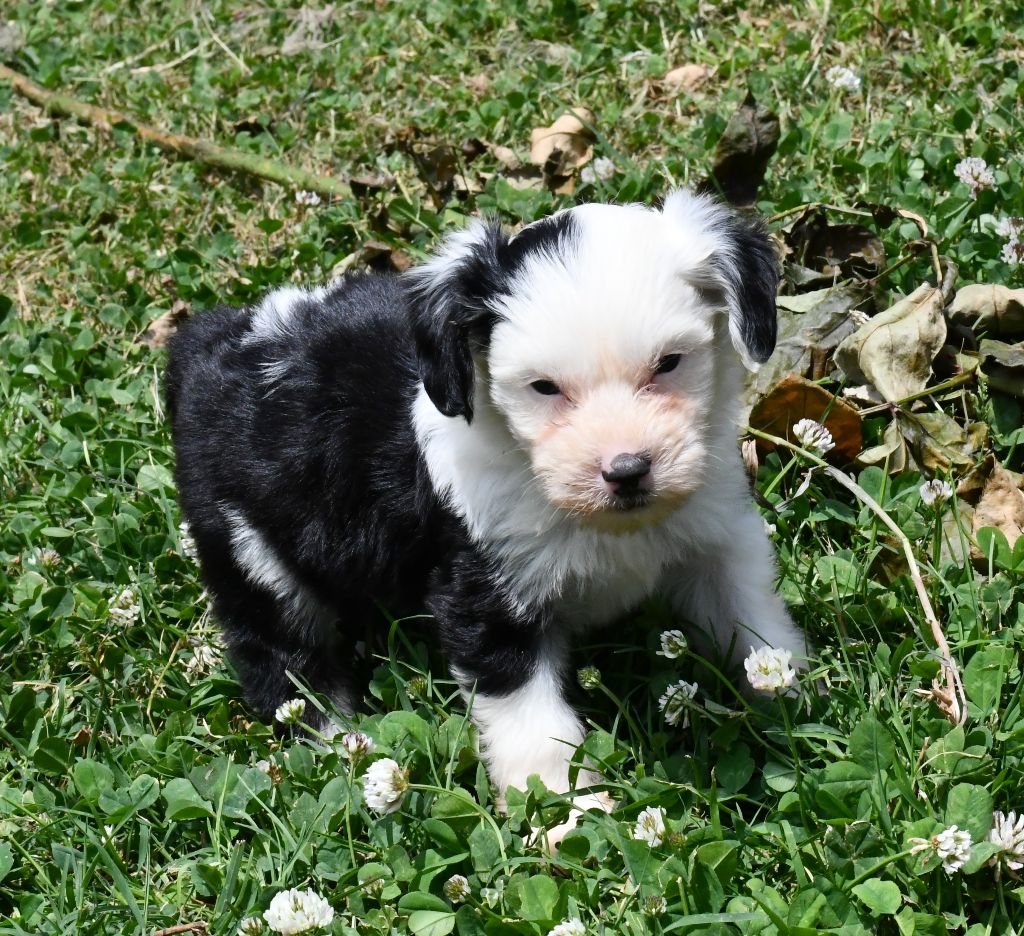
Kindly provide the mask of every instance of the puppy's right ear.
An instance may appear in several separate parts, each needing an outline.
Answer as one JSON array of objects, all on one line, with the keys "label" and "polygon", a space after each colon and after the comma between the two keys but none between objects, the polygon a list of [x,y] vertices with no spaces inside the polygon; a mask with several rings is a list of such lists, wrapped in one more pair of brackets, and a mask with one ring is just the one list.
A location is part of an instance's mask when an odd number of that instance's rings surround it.
[{"label": "puppy's right ear", "polygon": [[435,258],[403,275],[410,296],[413,331],[421,379],[432,403],[444,416],[472,419],[475,376],[473,353],[486,347],[495,316],[487,300],[499,291],[504,277],[499,257],[509,241],[498,224],[475,221],[465,230],[449,236]]}]

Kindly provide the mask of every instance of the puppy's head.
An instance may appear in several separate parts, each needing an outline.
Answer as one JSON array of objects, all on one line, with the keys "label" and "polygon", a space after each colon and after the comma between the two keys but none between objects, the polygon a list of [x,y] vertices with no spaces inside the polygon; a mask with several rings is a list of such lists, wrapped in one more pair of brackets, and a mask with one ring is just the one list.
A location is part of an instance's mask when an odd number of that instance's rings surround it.
[{"label": "puppy's head", "polygon": [[748,368],[768,359],[775,345],[777,265],[765,234],[711,199],[677,191],[659,211],[633,206],[585,205],[553,215],[509,237],[496,226],[478,223],[449,239],[437,258],[410,273],[415,335],[425,390],[440,413],[472,420],[475,393],[485,393],[526,453],[549,501],[587,524],[622,531],[664,517],[698,488],[716,468],[709,461],[707,438],[715,401],[716,337],[727,329],[733,346]]}]

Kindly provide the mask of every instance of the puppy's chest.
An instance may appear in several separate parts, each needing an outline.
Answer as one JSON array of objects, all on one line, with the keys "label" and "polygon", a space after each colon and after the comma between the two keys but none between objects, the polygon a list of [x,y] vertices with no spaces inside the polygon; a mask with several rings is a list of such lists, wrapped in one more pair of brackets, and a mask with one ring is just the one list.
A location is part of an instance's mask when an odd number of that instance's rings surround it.
[{"label": "puppy's chest", "polygon": [[659,581],[652,577],[628,577],[619,575],[600,581],[592,581],[579,588],[571,588],[554,600],[552,608],[552,618],[556,627],[576,633],[606,626],[635,608],[656,590]]}]

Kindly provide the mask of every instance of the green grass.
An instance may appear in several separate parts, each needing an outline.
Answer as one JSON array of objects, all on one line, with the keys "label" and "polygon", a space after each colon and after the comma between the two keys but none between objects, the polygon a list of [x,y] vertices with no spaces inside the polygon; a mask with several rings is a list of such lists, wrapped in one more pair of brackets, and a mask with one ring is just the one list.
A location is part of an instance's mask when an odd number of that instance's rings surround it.
[{"label": "green grass", "polygon": [[[579,755],[599,764],[619,807],[610,815],[589,814],[553,859],[527,842],[530,828],[564,818],[569,803],[538,788],[509,795],[508,814],[497,813],[461,702],[422,620],[395,623],[356,724],[408,770],[414,787],[397,815],[381,819],[365,809],[360,781],[337,750],[278,740],[250,716],[218,647],[197,570],[182,548],[159,385],[163,356],[139,340],[149,323],[174,307],[250,301],[268,287],[362,265],[360,246],[374,238],[418,257],[470,212],[492,212],[511,224],[534,219],[573,199],[514,185],[489,151],[464,167],[481,191],[435,199],[417,168],[432,149],[478,139],[528,153],[529,131],[579,103],[596,112],[597,154],[615,161],[613,178],[578,188],[576,197],[646,201],[705,175],[717,137],[748,88],[781,115],[783,133],[757,206],[770,217],[812,201],[884,204],[919,214],[964,281],[1022,285],[1020,269],[1003,263],[995,219],[1024,213],[1024,19],[1014,3],[833,2],[830,7],[639,2],[340,3],[322,25],[321,47],[281,56],[299,6],[276,0],[264,4],[25,1],[4,8],[21,38],[5,60],[42,85],[133,114],[138,120],[339,175],[393,175],[395,184],[321,207],[297,206],[293,192],[167,158],[118,127],[109,135],[47,116],[0,85],[0,765],[0,934],[145,933],[189,922],[228,935],[284,888],[312,887],[335,907],[334,933],[546,933],[561,920],[579,917],[591,933],[1010,933],[1024,930],[1024,887],[1019,877],[987,866],[984,846],[963,870],[949,875],[911,846],[955,822],[983,841],[995,809],[1024,811],[1023,564],[1002,552],[980,571],[961,559],[970,526],[920,504],[918,472],[857,471],[859,479],[909,536],[966,682],[971,706],[965,727],[953,728],[925,695],[939,666],[913,588],[890,535],[868,510],[819,472],[800,493],[806,468],[769,455],[758,478],[780,553],[783,592],[821,654],[798,697],[744,702],[736,678],[689,654],[674,662],[655,655],[660,630],[679,624],[653,605],[622,630],[596,633],[577,661],[601,669],[601,688],[577,696],[594,727]],[[988,448],[1011,469],[1022,469],[1020,400],[979,381],[955,398],[957,413],[989,424]],[[656,703],[665,686],[682,677],[702,685],[686,729],[667,727]],[[873,285],[879,309],[933,275],[927,250]],[[996,187],[972,200],[952,172],[964,155],[982,156],[995,169]],[[686,61],[706,65],[712,76],[694,95],[666,93],[657,79]],[[631,836],[636,817],[648,805],[665,809],[669,834],[655,849]],[[879,232],[891,264],[920,230],[902,218]],[[831,90],[823,73],[840,63],[863,78],[859,95]],[[453,906],[442,887],[453,873],[469,878],[470,900]],[[110,614],[126,587],[138,596],[138,616]],[[878,441],[891,416],[878,412],[866,421],[867,442]]]}]

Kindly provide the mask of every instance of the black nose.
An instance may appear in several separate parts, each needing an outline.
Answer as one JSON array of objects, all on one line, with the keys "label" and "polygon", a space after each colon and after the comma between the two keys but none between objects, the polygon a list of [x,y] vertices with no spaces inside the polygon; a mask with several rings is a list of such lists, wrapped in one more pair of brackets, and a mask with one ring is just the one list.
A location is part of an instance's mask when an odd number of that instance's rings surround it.
[{"label": "black nose", "polygon": [[610,465],[610,470],[602,470],[602,476],[608,482],[617,484],[620,491],[636,489],[640,480],[650,472],[651,460],[649,456],[637,453],[621,453],[612,458]]}]

